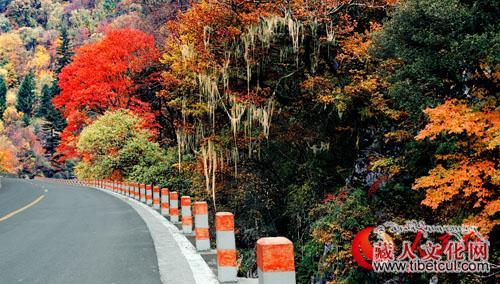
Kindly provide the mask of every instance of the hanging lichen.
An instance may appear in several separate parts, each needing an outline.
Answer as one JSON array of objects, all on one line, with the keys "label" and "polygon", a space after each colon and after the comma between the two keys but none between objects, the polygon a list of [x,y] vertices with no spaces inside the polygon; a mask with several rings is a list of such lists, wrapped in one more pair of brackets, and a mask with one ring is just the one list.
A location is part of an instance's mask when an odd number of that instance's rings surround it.
[{"label": "hanging lichen", "polygon": [[309,149],[311,149],[312,150],[314,155],[316,155],[319,153],[326,152],[330,150],[330,142],[321,142],[320,145],[314,144],[316,145],[309,146],[308,144]]},{"label": "hanging lichen", "polygon": [[310,56],[311,64],[311,73],[315,75],[320,55],[321,46],[320,41],[318,37],[318,29],[319,25],[316,17],[313,19],[309,21],[309,26],[311,31],[312,43],[312,51]]},{"label": "hanging lichen", "polygon": [[[239,136],[242,131],[248,150],[248,157],[260,156],[262,139],[269,139],[272,118],[275,107],[274,94],[263,103],[261,98],[255,100],[251,99],[261,94],[261,83],[258,79],[261,71],[260,64],[265,64],[270,60],[268,50],[270,50],[274,41],[279,37],[287,36],[292,44],[281,47],[279,51],[280,63],[287,59],[290,55],[295,54],[296,65],[299,65],[299,57],[300,47],[304,39],[304,27],[303,23],[293,18],[289,12],[282,16],[271,16],[261,18],[257,24],[249,25],[239,37],[239,41],[228,44],[228,49],[223,52],[223,59],[204,65],[202,71],[195,71],[195,79],[199,89],[199,101],[206,110],[211,127],[211,134],[205,133],[206,124],[201,116],[197,118],[197,124],[193,125],[186,122],[185,105],[186,101],[183,101],[183,122],[176,125],[176,133],[178,148],[179,170],[181,170],[182,155],[191,151],[202,159],[206,191],[212,195],[215,206],[217,172],[223,170],[225,164],[233,164],[235,177],[237,175],[241,141]],[[216,114],[218,110],[222,110],[226,113],[230,123],[233,141],[229,147],[219,145],[214,139],[218,134],[216,130]],[[232,82],[230,78],[238,78],[238,74],[230,73],[237,70],[242,59],[244,63],[244,73],[241,77],[246,79],[247,95],[242,97],[240,93],[231,91],[230,87],[239,85]],[[181,45],[181,57],[185,64],[198,57],[192,45]],[[213,30],[208,26],[203,28],[203,44],[206,51],[210,52],[211,38]]]},{"label": "hanging lichen", "polygon": [[[219,160],[218,155],[214,141],[208,140],[205,144],[201,146],[201,156],[203,163],[203,172],[204,174],[207,193],[211,194],[212,196],[214,207],[216,210],[216,176],[218,160]],[[220,158],[221,162],[223,161],[223,157]]]},{"label": "hanging lichen", "polygon": [[213,133],[215,130],[215,113],[217,106],[217,102],[220,96],[218,86],[218,82],[217,78],[212,78],[212,76],[217,76],[217,74],[211,76],[207,74],[201,73],[198,76],[198,82],[200,90],[200,95],[204,95],[208,110],[210,119],[212,123]]},{"label": "hanging lichen", "polygon": [[237,135],[239,131],[242,118],[244,114],[246,109],[246,105],[242,104],[237,101],[236,97],[232,96],[231,95],[230,100],[232,105],[230,111],[229,116],[231,124],[231,128],[233,132],[233,136],[235,144],[233,148],[233,154],[234,168],[235,176],[237,176],[238,171],[237,166],[239,154],[237,143]]},{"label": "hanging lichen", "polygon": [[175,131],[177,143],[178,155],[178,168],[179,172],[182,171],[182,155],[185,151],[185,141],[186,141],[185,137],[184,128],[176,128]]},{"label": "hanging lichen", "polygon": [[248,32],[247,33],[242,35],[241,37],[244,47],[244,58],[246,65],[246,72],[247,90],[248,94],[250,91],[250,83],[252,75],[251,72],[252,66],[251,57],[250,53],[254,46],[255,34],[254,28],[249,28]]},{"label": "hanging lichen", "polygon": [[[250,93],[250,88],[252,77],[252,68],[254,64],[253,54],[256,46],[256,40],[260,41],[262,48],[269,49],[273,40],[279,33],[280,29],[285,28],[289,33],[292,43],[292,50],[296,55],[296,62],[298,65],[298,55],[301,38],[303,39],[303,32],[302,23],[292,18],[291,13],[286,13],[285,16],[280,16],[276,15],[262,18],[258,24],[248,26],[246,32],[241,35],[241,39],[243,43],[244,51],[244,59],[246,63],[247,88],[247,92]],[[286,55],[286,49],[284,49],[283,54],[280,54],[280,58]]]},{"label": "hanging lichen", "polygon": [[223,87],[224,92],[229,89],[229,80],[230,76],[229,72],[229,68],[231,60],[231,52],[229,51],[225,51],[225,56],[221,71],[222,75]]},{"label": "hanging lichen", "polygon": [[296,64],[298,67],[299,61],[299,47],[300,41],[299,41],[301,33],[302,25],[299,21],[297,21],[293,20],[289,15],[288,18],[288,29],[292,42],[293,51],[295,54]]},{"label": "hanging lichen", "polygon": [[210,36],[211,28],[209,26],[205,26],[203,30],[203,40],[205,49],[208,50],[208,47],[210,43]]},{"label": "hanging lichen", "polygon": [[335,36],[335,27],[333,23],[334,22],[327,22],[326,25],[325,29],[326,31],[326,39],[328,43],[333,44],[334,44],[336,39]]},{"label": "hanging lichen", "polygon": [[272,116],[273,115],[275,102],[274,99],[269,99],[265,105],[261,106],[251,105],[249,106],[243,128],[244,128],[245,139],[249,141],[247,145],[248,147],[248,154],[250,158],[253,154],[254,146],[256,145],[253,140],[253,134],[254,126],[257,122],[261,128],[261,132],[265,139],[269,138]]}]

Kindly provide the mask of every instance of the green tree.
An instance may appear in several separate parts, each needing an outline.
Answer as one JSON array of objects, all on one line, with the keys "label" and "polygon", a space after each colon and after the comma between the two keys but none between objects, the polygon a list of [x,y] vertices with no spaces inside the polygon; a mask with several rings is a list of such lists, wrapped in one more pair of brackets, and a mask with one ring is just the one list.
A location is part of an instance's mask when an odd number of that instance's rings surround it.
[{"label": "green tree", "polygon": [[83,130],[79,137],[77,145],[77,150],[83,159],[76,167],[76,172],[79,177],[84,178],[104,178],[110,177],[120,179],[126,178],[139,169],[147,171],[150,169],[156,171],[159,165],[165,162],[166,153],[158,144],[150,141],[151,136],[149,132],[141,127],[143,123],[139,117],[126,110],[120,110],[116,111],[109,111]]},{"label": "green tree", "polygon": [[[475,161],[480,159],[493,160],[498,156],[492,147],[477,154],[478,148],[474,141],[464,140],[473,133],[469,130],[457,131],[454,127],[471,127],[472,123],[463,123],[459,119],[466,119],[467,109],[474,110],[474,123],[498,109],[498,72],[500,48],[500,23],[496,19],[500,11],[499,1],[487,0],[474,1],[454,0],[433,1],[429,0],[407,0],[397,6],[375,40],[375,54],[379,57],[393,63],[394,71],[390,74],[387,94],[393,106],[407,114],[394,127],[397,131],[385,134],[385,138],[392,141],[387,144],[392,161],[399,160],[397,167],[402,169],[385,187],[393,189],[390,194],[393,201],[396,197],[395,188],[405,188],[407,197],[413,196],[410,192],[411,184],[418,180],[414,187],[424,189],[446,184],[446,201],[460,210],[461,214],[447,209],[428,217],[426,221],[459,223],[481,207],[468,208],[451,201],[452,183],[439,181],[447,176],[452,180],[461,180],[458,175],[450,170],[462,167],[467,174],[465,180],[475,185],[481,183],[472,181],[477,170],[482,170]],[[432,137],[426,142],[423,138],[433,124],[442,126],[442,137]],[[424,111],[431,114],[434,107],[444,117],[441,121],[428,124]],[[418,140],[411,139],[424,128]],[[445,137],[446,127],[450,128],[450,135]],[[467,186],[467,191],[472,192],[473,186]],[[451,174],[446,175],[446,171],[438,169],[447,169]],[[444,190],[435,190],[437,194]],[[445,106],[436,107],[446,102]],[[426,179],[421,176],[432,176]],[[411,206],[412,202],[405,202]]]},{"label": "green tree", "polygon": [[[61,43],[57,48],[57,54],[56,73],[59,74],[62,69],[71,62],[71,59],[73,55],[71,42],[66,27],[62,27],[60,34],[61,33],[60,37]],[[62,131],[66,126],[66,121],[60,111],[54,108],[52,102],[50,102],[51,105],[46,117],[47,120],[51,122],[54,129],[58,132]],[[60,90],[58,84],[58,79],[55,79],[50,89],[51,99],[60,93]]]},{"label": "green tree", "polygon": [[73,55],[71,42],[69,38],[68,32],[66,27],[63,27],[60,32],[60,37],[61,43],[57,48],[57,63],[56,72],[59,73],[62,69],[63,68],[71,62],[71,59]]},{"label": "green tree", "polygon": [[[9,20],[5,15],[1,14],[0,17],[0,32],[8,33],[11,29],[10,21]],[[1,0],[0,2],[0,11],[1,9]]]},{"label": "green tree", "polygon": [[51,122],[53,127],[57,132],[61,132],[66,126],[66,121],[61,112],[53,106],[52,101],[51,101],[54,96],[60,92],[58,87],[57,80],[54,80],[50,89],[50,92],[51,96],[49,109],[47,114],[46,119]]},{"label": "green tree", "polygon": [[50,87],[46,85],[45,84],[42,88],[42,89],[39,106],[36,112],[36,116],[38,117],[45,118],[48,116],[51,106],[53,109],[53,106],[51,102],[52,96]]},{"label": "green tree", "polygon": [[409,0],[403,2],[397,7],[376,41],[379,53],[383,58],[396,60],[398,63],[390,81],[389,95],[396,106],[408,112],[411,118],[406,122],[412,126],[415,133],[425,122],[422,110],[428,107],[432,107],[443,102],[446,97],[478,100],[485,91],[490,93],[496,87],[493,80],[485,80],[485,77],[495,78],[495,68],[498,68],[500,33],[500,23],[498,19],[500,8],[498,1],[492,0],[471,1],[457,0]]},{"label": "green tree", "polygon": [[60,131],[62,131],[66,125],[65,120],[60,111],[56,109],[53,105],[51,100],[52,100],[54,92],[57,92],[57,83],[53,82],[52,86],[45,85],[43,86],[40,101],[38,108],[36,112],[36,116],[45,120],[40,131],[43,132],[43,146],[49,155],[53,155],[56,151],[56,149],[60,142]]},{"label": "green tree", "polygon": [[6,101],[7,87],[4,78],[0,76],[0,118],[3,117],[3,114],[6,108]]},{"label": "green tree", "polygon": [[46,21],[46,17],[41,9],[41,0],[12,0],[9,4],[6,11],[7,15],[19,26],[24,27],[36,27],[38,24],[45,25]]},{"label": "green tree", "polygon": [[4,13],[2,12],[4,12],[11,1],[9,0],[0,0],[0,12]]},{"label": "green tree", "polygon": [[55,93],[58,93],[57,81],[54,81],[52,86],[44,85],[42,89],[40,101],[36,114],[37,117],[43,118],[52,124],[54,129],[57,131],[62,131],[66,124],[65,120],[60,111],[55,108],[52,102],[52,97],[53,99]]},{"label": "green tree", "polygon": [[106,14],[107,15],[113,15],[113,12],[114,14],[116,9],[117,3],[119,1],[113,0],[104,0],[101,5],[102,5],[102,8]]},{"label": "green tree", "polygon": [[31,70],[24,78],[20,86],[17,96],[17,110],[23,112],[25,115],[25,121],[31,117],[35,100],[35,81],[34,74]]}]

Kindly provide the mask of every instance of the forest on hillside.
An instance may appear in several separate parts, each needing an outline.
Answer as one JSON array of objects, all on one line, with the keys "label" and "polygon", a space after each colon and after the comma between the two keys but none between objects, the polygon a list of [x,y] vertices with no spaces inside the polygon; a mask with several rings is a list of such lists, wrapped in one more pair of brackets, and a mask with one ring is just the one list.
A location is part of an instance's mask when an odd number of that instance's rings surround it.
[{"label": "forest on hillside", "polygon": [[[351,256],[351,241],[358,230],[388,221],[423,220],[430,224],[468,224],[478,226],[482,234],[491,238],[490,262],[498,263],[498,239],[500,202],[499,198],[500,116],[498,100],[500,73],[500,2],[493,0],[283,0],[271,1],[221,0],[186,1],[149,0],[0,0],[0,171],[24,177],[42,176],[58,178],[107,179],[154,184],[210,201],[211,210],[233,212],[236,216],[239,274],[255,275],[255,242],[260,236],[284,235],[295,243],[297,280],[302,283],[337,283],[428,282],[432,274],[378,274],[359,268]],[[494,283],[496,277],[467,274],[439,274],[442,283]]]}]

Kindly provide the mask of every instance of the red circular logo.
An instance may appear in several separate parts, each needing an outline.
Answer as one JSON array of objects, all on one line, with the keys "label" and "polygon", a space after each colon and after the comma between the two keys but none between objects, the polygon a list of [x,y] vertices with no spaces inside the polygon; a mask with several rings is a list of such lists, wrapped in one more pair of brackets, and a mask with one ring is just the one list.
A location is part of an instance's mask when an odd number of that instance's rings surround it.
[{"label": "red circular logo", "polygon": [[374,229],[374,227],[366,227],[357,233],[355,237],[352,242],[352,254],[354,258],[358,265],[369,270],[373,270],[372,264],[366,260],[373,260],[373,248],[369,240],[369,236]]}]

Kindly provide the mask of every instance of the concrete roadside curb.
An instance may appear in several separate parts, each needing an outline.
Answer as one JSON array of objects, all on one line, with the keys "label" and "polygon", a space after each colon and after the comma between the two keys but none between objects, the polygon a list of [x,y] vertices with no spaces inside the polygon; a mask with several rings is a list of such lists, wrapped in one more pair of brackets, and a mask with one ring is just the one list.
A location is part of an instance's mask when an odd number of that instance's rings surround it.
[{"label": "concrete roadside curb", "polygon": [[[145,204],[128,197],[96,187],[91,187],[116,197],[129,204],[137,212],[147,225],[153,240],[157,257],[160,274],[162,283],[188,283],[187,279],[191,276],[196,284],[215,284],[219,283],[216,277],[207,264],[199,254],[191,243],[182,233],[179,229],[167,220],[159,213]],[[189,266],[191,275],[183,275],[185,277],[178,279],[187,271],[178,271],[182,269],[176,264],[176,260],[172,260],[168,254],[169,249],[173,245],[177,246],[186,260]],[[175,242],[175,244],[170,243],[164,234],[170,234]],[[179,276],[173,275],[174,270]]]}]

